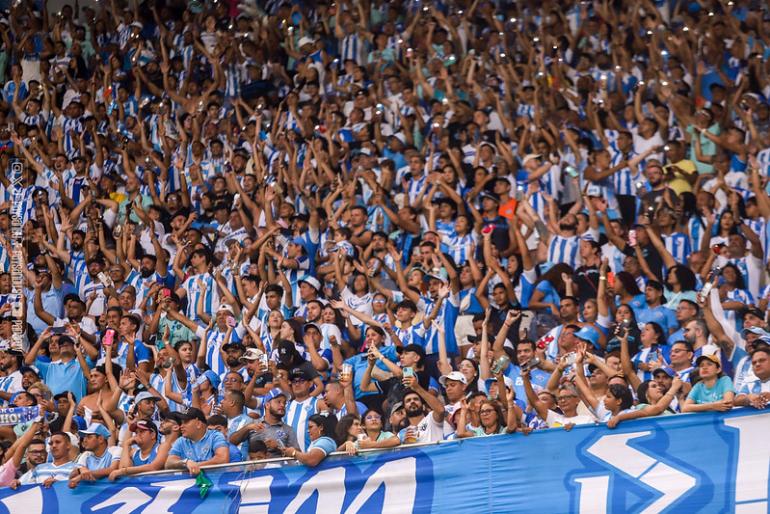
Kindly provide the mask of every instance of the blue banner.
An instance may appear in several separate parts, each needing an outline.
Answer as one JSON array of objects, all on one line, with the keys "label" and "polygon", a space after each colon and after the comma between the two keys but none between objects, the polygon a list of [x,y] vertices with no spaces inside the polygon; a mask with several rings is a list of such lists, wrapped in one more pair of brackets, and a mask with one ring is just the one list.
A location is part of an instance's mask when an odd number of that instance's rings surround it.
[{"label": "blue banner", "polygon": [[39,417],[40,417],[40,407],[36,406],[31,407],[22,407],[0,408],[0,425],[5,426],[11,426],[32,421]]},{"label": "blue banner", "polygon": [[611,431],[602,426],[579,426],[570,431],[554,429],[525,436],[520,434],[493,436],[349,457],[330,457],[315,469],[297,465],[255,464],[206,472],[214,485],[203,500],[192,476],[180,473],[149,475],[112,482],[83,483],[72,491],[62,482],[47,490],[39,486],[0,490],[0,513],[46,514],[67,513],[135,514],[239,512],[255,514],[302,513],[451,513],[528,512],[552,513],[709,512],[767,513],[770,463],[770,412],[740,409],[724,414],[709,413],[667,416],[625,423]]}]

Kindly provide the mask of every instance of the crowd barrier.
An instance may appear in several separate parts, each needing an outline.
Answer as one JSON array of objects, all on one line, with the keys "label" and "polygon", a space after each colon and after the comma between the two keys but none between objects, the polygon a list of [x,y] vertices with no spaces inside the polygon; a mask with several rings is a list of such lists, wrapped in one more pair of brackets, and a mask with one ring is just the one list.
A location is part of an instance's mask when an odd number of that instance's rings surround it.
[{"label": "crowd barrier", "polygon": [[213,485],[203,498],[194,478],[180,472],[153,473],[112,482],[83,483],[74,490],[59,482],[49,489],[36,486],[0,490],[0,513],[20,514],[89,513],[119,514],[242,513],[252,514],[295,513],[507,513],[513,512],[562,513],[616,513],[703,512],[768,513],[770,454],[770,412],[738,408],[725,414],[707,413],[657,417],[625,423],[613,430],[597,426],[576,427],[572,430],[555,429],[529,434],[503,435],[366,453],[356,457],[331,456],[316,468],[273,461],[210,468],[205,471]]}]

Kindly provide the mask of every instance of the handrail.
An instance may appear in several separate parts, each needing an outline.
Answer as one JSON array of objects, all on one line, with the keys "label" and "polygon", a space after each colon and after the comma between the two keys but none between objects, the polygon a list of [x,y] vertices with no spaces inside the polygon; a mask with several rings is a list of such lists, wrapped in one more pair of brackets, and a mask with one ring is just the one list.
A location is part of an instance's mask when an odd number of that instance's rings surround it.
[{"label": "handrail", "polygon": [[[288,457],[277,457],[265,459],[201,466],[200,470],[214,470],[251,465],[258,465],[282,462],[286,465],[303,465],[295,459]],[[390,452],[419,447],[433,446],[441,444],[452,443],[460,443],[463,439],[455,440],[444,440],[436,442],[403,444],[392,448],[375,448],[358,450],[357,455],[373,453],[381,453]],[[140,473],[132,476],[151,476],[181,473],[187,473],[187,469],[165,469],[161,470]],[[350,457],[346,452],[340,451],[336,451],[328,455],[331,457],[338,457],[343,456]]]},{"label": "handrail", "polygon": [[[282,462],[289,466],[302,465],[295,459],[287,457],[277,457],[266,459],[202,466],[200,470],[215,470],[250,465],[258,465]],[[375,448],[358,450],[357,455],[363,454],[393,452],[407,449],[440,445],[449,444],[460,444],[464,441],[475,438],[465,438],[461,439],[443,440],[437,442],[402,444],[392,448]],[[187,473],[186,469],[165,469],[156,471],[140,473],[132,476],[150,476],[183,473]],[[603,424],[597,423],[573,426],[572,430],[580,430],[593,429]],[[548,428],[530,432],[529,437],[564,429],[560,428]],[[686,417],[700,416],[700,412],[682,413],[675,415],[679,419]],[[334,451],[328,457],[351,457],[344,451]],[[649,418],[639,418],[623,422],[623,426],[651,419]],[[498,437],[515,436],[517,432],[511,434],[496,434],[485,437]],[[747,407],[736,407],[731,410],[743,410]]]}]

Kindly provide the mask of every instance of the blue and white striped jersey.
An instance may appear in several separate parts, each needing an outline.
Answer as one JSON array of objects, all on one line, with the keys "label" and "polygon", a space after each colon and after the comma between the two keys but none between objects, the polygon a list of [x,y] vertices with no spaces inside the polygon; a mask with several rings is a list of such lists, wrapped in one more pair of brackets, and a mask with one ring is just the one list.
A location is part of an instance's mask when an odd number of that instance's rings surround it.
[{"label": "blue and white striped jersey", "polygon": [[574,269],[576,269],[580,263],[579,248],[580,241],[578,236],[565,237],[557,235],[550,242],[548,250],[548,261],[552,263],[566,263]]},{"label": "blue and white striped jersey", "polygon": [[691,252],[690,240],[686,234],[680,232],[676,232],[668,235],[662,235],[663,240],[666,248],[677,262],[683,265],[687,265],[687,258]]},{"label": "blue and white striped jersey", "polygon": [[293,428],[296,434],[300,450],[306,452],[311,442],[307,427],[309,417],[316,413],[317,409],[318,397],[309,397],[303,401],[291,400],[286,407],[286,413],[284,417],[284,421]]}]

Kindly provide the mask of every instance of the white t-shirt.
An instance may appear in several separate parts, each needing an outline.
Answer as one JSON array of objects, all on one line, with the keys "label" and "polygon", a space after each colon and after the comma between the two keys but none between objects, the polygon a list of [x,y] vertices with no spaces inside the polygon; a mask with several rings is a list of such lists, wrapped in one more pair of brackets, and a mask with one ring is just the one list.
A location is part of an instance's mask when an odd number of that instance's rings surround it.
[{"label": "white t-shirt", "polygon": [[417,424],[417,442],[421,443],[438,442],[443,440],[454,432],[454,430],[450,424],[444,420],[440,423],[435,420],[432,412],[430,412]]},{"label": "white t-shirt", "polygon": [[546,422],[549,428],[564,426],[566,424],[583,425],[581,424],[592,424],[596,421],[591,416],[578,414],[578,415],[572,417],[568,417],[549,409],[546,420]]}]

